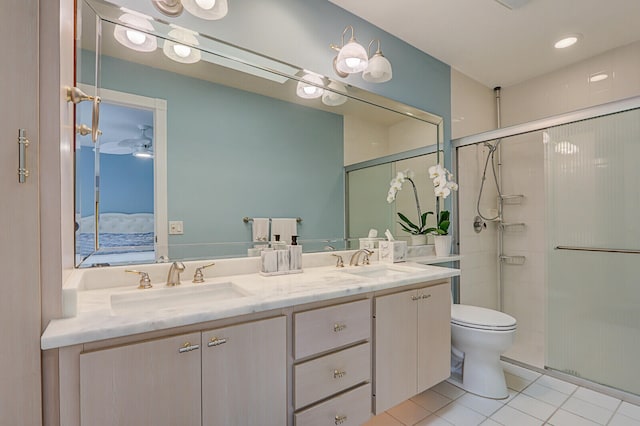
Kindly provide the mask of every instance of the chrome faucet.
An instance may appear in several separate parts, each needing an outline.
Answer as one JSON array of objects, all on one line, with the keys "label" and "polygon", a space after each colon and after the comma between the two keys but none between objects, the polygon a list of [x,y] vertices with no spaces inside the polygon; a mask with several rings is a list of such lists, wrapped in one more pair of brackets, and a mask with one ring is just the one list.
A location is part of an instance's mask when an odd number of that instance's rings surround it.
[{"label": "chrome faucet", "polygon": [[352,256],[350,262],[350,266],[358,266],[358,262],[361,254],[364,254],[364,259],[363,257],[362,265],[366,265],[370,264],[369,257],[370,255],[374,253],[373,251],[366,249],[358,249]]},{"label": "chrome faucet", "polygon": [[184,271],[186,266],[181,262],[173,262],[169,270],[167,281],[166,285],[170,287],[176,286],[181,284],[180,279],[180,273]]},{"label": "chrome faucet", "polygon": [[344,264],[343,259],[341,255],[333,254],[333,253],[330,255],[337,258],[336,263],[336,267],[344,267]]}]

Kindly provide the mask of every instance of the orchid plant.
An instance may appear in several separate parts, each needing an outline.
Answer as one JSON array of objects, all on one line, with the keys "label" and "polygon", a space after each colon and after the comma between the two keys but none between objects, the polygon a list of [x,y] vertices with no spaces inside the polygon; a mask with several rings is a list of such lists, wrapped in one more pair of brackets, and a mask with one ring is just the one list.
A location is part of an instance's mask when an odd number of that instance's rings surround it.
[{"label": "orchid plant", "polygon": [[[445,168],[438,164],[429,168],[429,176],[432,180],[434,185],[434,192],[435,196],[445,198],[451,194],[451,191],[458,191],[458,185],[453,180],[453,175]],[[434,230],[434,235],[448,235],[448,231],[450,224],[450,212],[446,210],[441,210],[437,221],[437,226]]]},{"label": "orchid plant", "polygon": [[403,214],[399,212],[396,213],[402,222],[397,222],[403,229],[405,231],[413,235],[418,235],[427,234],[434,231],[435,228],[427,228],[426,223],[428,215],[433,214],[433,212],[428,212],[422,213],[420,208],[417,190],[416,186],[413,180],[414,174],[413,170],[405,170],[397,173],[396,177],[391,180],[387,198],[387,202],[390,204],[395,201],[397,192],[402,189],[402,184],[409,180],[413,188],[418,216],[419,223],[415,224]]},{"label": "orchid plant", "polygon": [[[396,177],[391,180],[387,198],[388,203],[394,202],[398,191],[402,189],[402,185],[407,181],[412,184],[418,216],[418,223],[415,224],[403,214],[397,211],[397,214],[401,221],[397,222],[403,230],[413,235],[431,234],[440,235],[447,235],[450,223],[449,218],[449,212],[445,210],[441,211],[437,221],[437,227],[427,227],[427,217],[434,212],[429,211],[422,213],[419,202],[417,190],[414,180],[414,172],[411,170],[406,170],[397,173]],[[433,182],[435,196],[446,198],[453,191],[457,190],[458,186],[453,180],[453,175],[439,164],[429,168],[429,175]]]}]

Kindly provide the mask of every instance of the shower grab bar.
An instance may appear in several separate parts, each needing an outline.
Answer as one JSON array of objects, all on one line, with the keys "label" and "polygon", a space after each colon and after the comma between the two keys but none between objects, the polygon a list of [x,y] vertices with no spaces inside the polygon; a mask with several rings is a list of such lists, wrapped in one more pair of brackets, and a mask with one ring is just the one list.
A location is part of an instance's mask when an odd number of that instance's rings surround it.
[{"label": "shower grab bar", "polygon": [[640,250],[628,249],[612,249],[608,248],[586,247],[562,246],[556,246],[555,249],[558,250],[586,251],[593,252],[604,252],[615,253],[636,254],[640,254]]}]

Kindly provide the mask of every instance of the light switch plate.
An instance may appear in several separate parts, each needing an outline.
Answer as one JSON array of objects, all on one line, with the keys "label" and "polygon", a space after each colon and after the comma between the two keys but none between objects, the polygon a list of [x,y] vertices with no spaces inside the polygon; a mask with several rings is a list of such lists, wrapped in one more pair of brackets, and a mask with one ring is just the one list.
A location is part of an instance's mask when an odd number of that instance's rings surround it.
[{"label": "light switch plate", "polygon": [[183,221],[169,221],[169,234],[172,235],[180,235],[184,234],[183,223]]}]

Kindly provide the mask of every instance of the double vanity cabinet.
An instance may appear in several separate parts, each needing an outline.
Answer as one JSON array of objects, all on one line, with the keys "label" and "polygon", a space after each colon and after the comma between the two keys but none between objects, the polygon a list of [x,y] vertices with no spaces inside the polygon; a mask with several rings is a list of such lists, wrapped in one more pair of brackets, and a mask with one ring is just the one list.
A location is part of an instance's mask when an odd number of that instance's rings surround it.
[{"label": "double vanity cabinet", "polygon": [[361,425],[372,417],[449,377],[450,339],[450,282],[447,277],[433,280],[341,296],[211,321],[67,346],[60,348],[60,402],[62,423],[69,426],[132,425],[272,426]]}]

